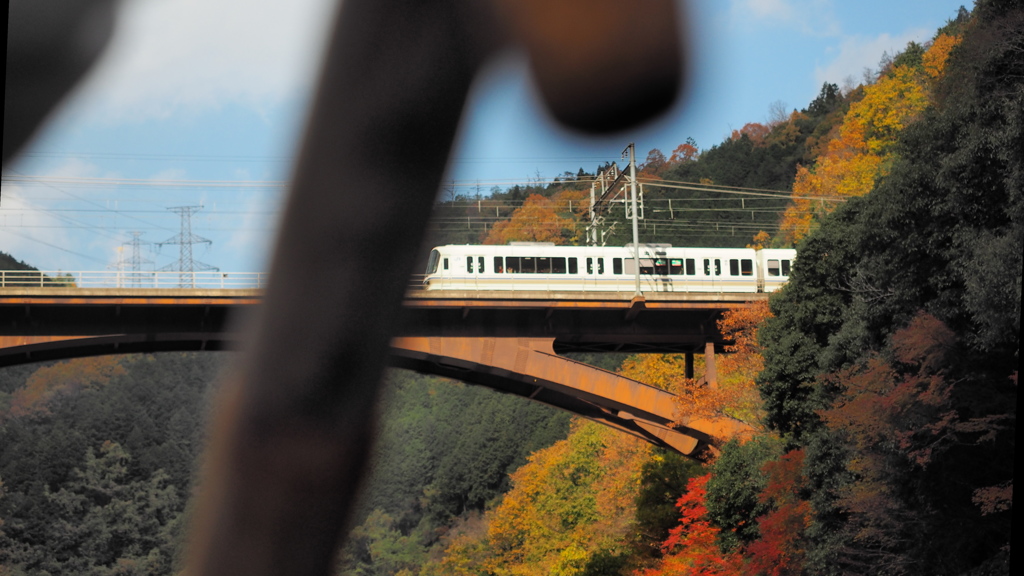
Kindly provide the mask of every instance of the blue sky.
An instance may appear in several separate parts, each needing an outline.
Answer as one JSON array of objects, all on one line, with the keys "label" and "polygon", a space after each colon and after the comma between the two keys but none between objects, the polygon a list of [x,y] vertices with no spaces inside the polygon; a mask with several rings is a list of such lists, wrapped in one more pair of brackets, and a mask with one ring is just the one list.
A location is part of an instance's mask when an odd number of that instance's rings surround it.
[{"label": "blue sky", "polygon": [[[123,2],[116,35],[102,61],[46,126],[23,157],[5,170],[0,213],[0,249],[45,270],[95,270],[114,265],[130,231],[140,231],[144,241],[161,242],[179,233],[179,217],[167,208],[203,205],[193,219],[193,232],[213,241],[196,249],[196,258],[227,271],[260,271],[266,261],[285,181],[289,171],[334,3],[327,0],[131,0]],[[692,73],[687,98],[653,125],[601,140],[587,140],[552,125],[537,104],[521,57],[509,52],[496,61],[475,85],[448,176],[467,193],[539,177],[548,178],[618,159],[623,147],[635,140],[641,161],[652,147],[667,153],[690,136],[706,149],[748,122],[765,122],[773,102],[791,109],[805,107],[826,82],[859,84],[865,68],[875,68],[883,53],[899,51],[911,40],[924,42],[965,3],[961,0],[697,0],[684,4]],[[157,268],[176,259],[177,247],[167,246],[144,254]]]}]

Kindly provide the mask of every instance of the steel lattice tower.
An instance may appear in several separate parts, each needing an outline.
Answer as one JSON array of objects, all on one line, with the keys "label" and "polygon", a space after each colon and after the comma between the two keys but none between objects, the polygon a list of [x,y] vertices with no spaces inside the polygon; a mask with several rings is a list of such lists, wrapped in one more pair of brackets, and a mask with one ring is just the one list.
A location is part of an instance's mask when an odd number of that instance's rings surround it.
[{"label": "steel lattice tower", "polygon": [[121,247],[130,246],[130,252],[127,258],[122,254],[115,266],[119,272],[123,272],[127,269],[133,287],[138,287],[140,282],[140,276],[143,264],[153,264],[153,261],[142,257],[140,251],[140,247],[144,244],[151,244],[148,242],[141,242],[140,237],[144,232],[136,231],[131,231],[132,240],[128,243],[122,243]]},{"label": "steel lattice tower", "polygon": [[219,268],[197,261],[193,259],[192,244],[212,244],[211,240],[196,235],[191,232],[191,217],[193,213],[201,210],[202,206],[169,207],[168,210],[179,213],[181,220],[181,232],[170,239],[157,243],[158,248],[168,244],[179,244],[179,260],[159,269],[163,271],[180,271],[179,287],[195,287],[194,271],[219,271]]}]

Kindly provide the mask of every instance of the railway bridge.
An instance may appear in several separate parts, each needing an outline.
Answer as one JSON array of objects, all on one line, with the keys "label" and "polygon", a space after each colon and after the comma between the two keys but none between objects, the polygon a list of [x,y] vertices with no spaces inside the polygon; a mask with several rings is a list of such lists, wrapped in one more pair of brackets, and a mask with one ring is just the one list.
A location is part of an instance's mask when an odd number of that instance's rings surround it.
[{"label": "railway bridge", "polygon": [[[394,331],[389,362],[394,366],[457,379],[562,408],[692,457],[747,428],[743,423],[727,418],[679,419],[674,394],[567,358],[560,354],[579,351],[678,352],[686,354],[687,376],[693,378],[693,354],[705,354],[707,385],[716,385],[715,356],[725,344],[716,324],[724,310],[748,306],[753,299],[767,297],[763,294],[655,293],[635,298],[632,293],[410,291],[404,301],[404,320]],[[246,311],[260,302],[260,289],[86,288],[66,287],[0,287],[0,366],[101,354],[172,351],[227,350],[235,348],[245,331]]]}]

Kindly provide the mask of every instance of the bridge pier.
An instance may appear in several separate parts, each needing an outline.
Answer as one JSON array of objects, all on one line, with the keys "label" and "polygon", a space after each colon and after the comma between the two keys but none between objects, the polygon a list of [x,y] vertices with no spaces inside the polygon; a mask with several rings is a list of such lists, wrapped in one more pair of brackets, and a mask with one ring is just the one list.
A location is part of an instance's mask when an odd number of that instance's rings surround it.
[{"label": "bridge pier", "polygon": [[711,341],[707,341],[705,344],[705,383],[712,388],[717,388],[717,371],[715,357],[715,344]]}]

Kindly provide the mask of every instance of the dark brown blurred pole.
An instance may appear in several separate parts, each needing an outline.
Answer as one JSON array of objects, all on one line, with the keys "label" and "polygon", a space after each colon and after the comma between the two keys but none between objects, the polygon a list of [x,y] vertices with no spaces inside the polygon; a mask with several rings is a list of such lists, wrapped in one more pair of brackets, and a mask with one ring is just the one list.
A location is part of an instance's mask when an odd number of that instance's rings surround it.
[{"label": "dark brown blurred pole", "polygon": [[[541,90],[557,116],[579,130],[604,131],[648,118],[671,102],[679,86],[680,67],[673,3],[659,0],[641,2],[644,13],[624,13],[611,2],[494,0],[507,23],[501,28],[478,10],[494,7],[478,0],[402,2],[383,0],[347,0],[332,40],[296,170],[272,266],[270,287],[239,369],[228,379],[215,424],[193,536],[188,574],[198,575],[328,574],[369,450],[375,400],[391,330],[398,320],[402,296],[444,169],[470,82],[485,56],[507,32],[523,41],[537,70]],[[647,36],[639,43],[617,41],[617,48],[596,50],[601,43],[595,33],[612,28],[625,37]],[[613,78],[617,68],[632,85],[625,91],[598,71],[606,68]],[[566,42],[552,42],[556,29]]]},{"label": "dark brown blurred pole", "polygon": [[446,0],[407,2],[356,0],[343,2],[338,27],[332,39],[295,172],[271,269],[269,287],[251,339],[218,413],[191,551],[190,574],[216,575],[327,574],[369,452],[374,405],[392,327],[397,323],[402,296],[445,165],[466,95],[482,50],[471,41],[473,25],[459,3]]}]

